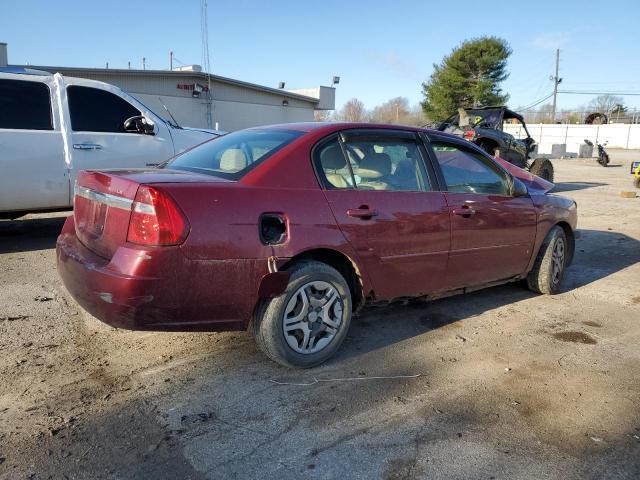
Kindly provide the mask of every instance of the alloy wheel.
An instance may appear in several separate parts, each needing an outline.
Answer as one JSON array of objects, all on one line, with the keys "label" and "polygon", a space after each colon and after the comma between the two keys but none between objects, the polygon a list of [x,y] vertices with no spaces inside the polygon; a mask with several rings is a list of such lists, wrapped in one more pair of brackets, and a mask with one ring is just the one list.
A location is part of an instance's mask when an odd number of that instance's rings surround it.
[{"label": "alloy wheel", "polygon": [[565,259],[565,243],[563,238],[557,238],[554,244],[552,256],[552,281],[555,286],[560,282],[562,275],[564,267]]},{"label": "alloy wheel", "polygon": [[302,286],[293,294],[286,307],[282,322],[284,336],[289,346],[295,351],[302,354],[311,354],[319,352],[328,346],[336,336],[343,319],[343,301],[337,290],[331,283],[323,281],[311,281]]}]

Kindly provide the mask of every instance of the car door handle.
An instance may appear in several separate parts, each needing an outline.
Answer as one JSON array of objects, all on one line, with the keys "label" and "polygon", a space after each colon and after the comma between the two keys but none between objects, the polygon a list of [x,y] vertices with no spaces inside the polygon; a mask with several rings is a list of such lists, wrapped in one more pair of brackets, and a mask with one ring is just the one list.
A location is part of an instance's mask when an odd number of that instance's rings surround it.
[{"label": "car door handle", "polygon": [[79,150],[100,150],[104,147],[98,144],[83,143],[81,144],[73,144],[73,148]]},{"label": "car door handle", "polygon": [[465,205],[459,208],[454,208],[452,212],[455,215],[464,216],[462,217],[468,218],[476,214],[476,210],[469,206]]},{"label": "car door handle", "polygon": [[364,219],[369,219],[373,217],[378,215],[377,210],[364,206],[360,206],[362,207],[347,210],[347,215],[353,217]]}]

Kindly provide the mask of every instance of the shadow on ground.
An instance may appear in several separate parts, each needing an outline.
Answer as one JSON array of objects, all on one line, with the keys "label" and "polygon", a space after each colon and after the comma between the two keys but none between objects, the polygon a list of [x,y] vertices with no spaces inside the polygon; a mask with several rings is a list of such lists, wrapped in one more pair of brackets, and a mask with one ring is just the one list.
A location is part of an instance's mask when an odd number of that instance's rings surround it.
[{"label": "shadow on ground", "polygon": [[584,230],[580,229],[580,236],[577,240],[574,260],[572,265],[567,271],[564,284],[565,291],[584,286],[599,280],[640,262],[640,241],[612,230],[603,231],[597,230]]},{"label": "shadow on ground", "polygon": [[57,216],[20,219],[8,221],[0,220],[0,253],[12,253],[55,248],[56,240],[69,213],[63,213]]},{"label": "shadow on ground", "polygon": [[[310,371],[291,371],[264,359],[248,334],[156,334],[103,330],[87,337],[86,342],[116,342],[120,348],[86,368],[88,377],[119,358],[143,355],[142,344],[156,348],[153,358],[115,377],[102,377],[92,385],[65,384],[58,392],[24,408],[28,415],[61,415],[60,428],[19,441],[7,436],[0,466],[10,479],[29,475],[78,478],[335,478],[341,475],[366,478],[501,478],[600,478],[604,476],[635,479],[639,466],[637,411],[618,412],[629,419],[628,434],[596,443],[583,433],[576,434],[572,419],[553,415],[558,406],[545,385],[565,389],[566,378],[546,366],[545,374],[520,372],[524,387],[493,379],[479,384],[481,373],[504,376],[504,368],[491,357],[481,358],[488,370],[463,374],[477,366],[450,347],[445,355],[456,355],[460,360],[441,359],[438,350],[447,342],[434,339],[437,333],[448,332],[447,341],[469,351],[477,347],[458,330],[460,321],[512,304],[505,323],[518,314],[518,303],[536,295],[515,283],[429,303],[419,302],[367,308],[354,320],[348,338],[338,355],[324,366]],[[640,261],[640,242],[614,231],[582,230],[573,266],[567,272],[568,291],[602,279]],[[64,218],[54,218],[1,228],[0,252],[53,247]],[[358,377],[379,373],[390,376],[421,372],[422,376],[414,379],[373,382],[316,383],[309,386],[278,386],[269,380]],[[577,443],[565,446],[548,431],[547,417]],[[158,353],[173,342],[184,344],[181,348],[166,348],[169,360],[158,359]],[[584,390],[585,398],[597,399],[590,387]],[[536,348],[537,338],[523,344],[523,348]],[[22,249],[12,239],[26,242]],[[533,386],[536,393],[524,394]],[[418,338],[432,331],[430,338]]]},{"label": "shadow on ground", "polygon": [[552,193],[556,193],[573,191],[591,188],[608,185],[609,184],[604,183],[594,182],[558,182],[560,183],[555,183],[555,187],[552,189]]}]

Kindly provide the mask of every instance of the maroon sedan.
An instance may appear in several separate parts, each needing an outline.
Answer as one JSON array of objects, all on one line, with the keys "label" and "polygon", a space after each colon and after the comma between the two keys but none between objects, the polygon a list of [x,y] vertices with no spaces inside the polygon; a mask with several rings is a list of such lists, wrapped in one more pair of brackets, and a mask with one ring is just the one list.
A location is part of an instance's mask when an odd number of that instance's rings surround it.
[{"label": "maroon sedan", "polygon": [[228,134],[181,154],[158,169],[81,172],[75,187],[75,212],[68,219],[57,242],[58,270],[69,292],[91,315],[118,328],[153,330],[208,331],[251,329],[260,348],[272,359],[287,366],[310,367],[325,361],[337,350],[347,334],[352,313],[366,303],[406,297],[438,297],[522,279],[535,291],[550,294],[558,292],[565,268],[573,257],[577,210],[574,201],[547,193],[553,185],[486,153],[469,143],[444,133],[407,127],[360,124],[302,123],[251,129]]}]

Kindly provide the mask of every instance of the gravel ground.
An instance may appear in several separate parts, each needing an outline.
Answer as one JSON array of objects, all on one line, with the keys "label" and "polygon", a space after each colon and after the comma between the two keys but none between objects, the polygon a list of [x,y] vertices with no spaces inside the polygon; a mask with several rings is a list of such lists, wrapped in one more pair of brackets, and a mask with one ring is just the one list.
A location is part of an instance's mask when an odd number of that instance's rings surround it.
[{"label": "gravel ground", "polygon": [[0,478],[185,478],[383,478],[574,479],[597,478],[640,478],[640,199],[621,198],[619,192],[632,189],[628,165],[640,152],[611,151],[613,167],[604,169],[593,160],[555,160],[558,192],[578,200],[580,233],[574,265],[568,271],[564,292],[553,297],[538,296],[514,284],[433,302],[368,308],[353,322],[350,334],[337,357],[324,366],[308,371],[293,371],[275,365],[261,356],[248,333],[188,334],[129,332],[109,328],[83,312],[65,292],[56,274],[54,244],[65,215],[34,215],[0,226]]}]

